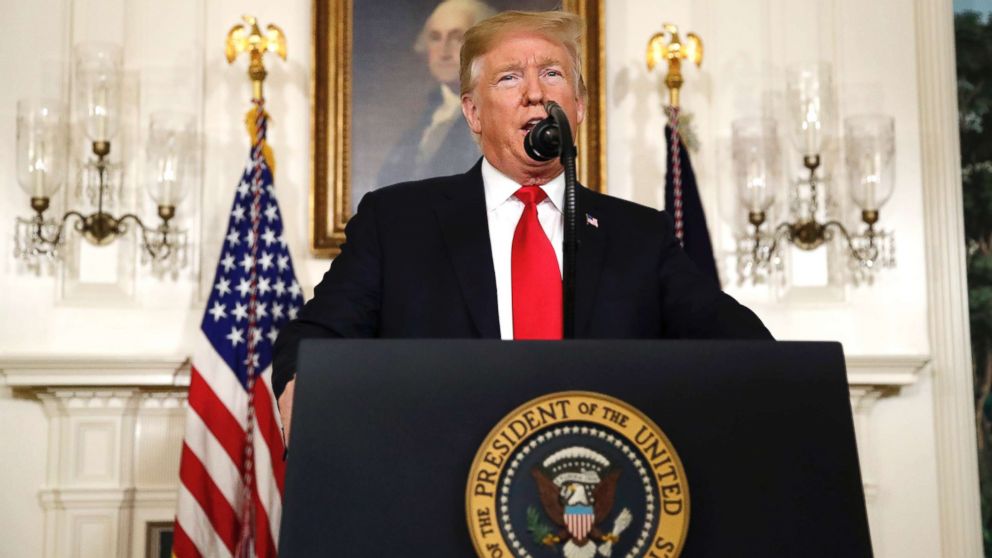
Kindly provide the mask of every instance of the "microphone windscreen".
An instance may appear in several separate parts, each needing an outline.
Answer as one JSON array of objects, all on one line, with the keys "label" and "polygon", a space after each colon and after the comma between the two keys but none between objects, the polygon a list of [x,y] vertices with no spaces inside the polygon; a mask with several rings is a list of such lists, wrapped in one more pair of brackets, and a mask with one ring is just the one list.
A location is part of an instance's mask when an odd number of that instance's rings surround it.
[{"label": "microphone windscreen", "polygon": [[524,139],[524,148],[528,156],[537,161],[542,162],[552,160],[560,155],[560,132],[558,127],[553,118],[548,117],[536,124],[528,133]]}]

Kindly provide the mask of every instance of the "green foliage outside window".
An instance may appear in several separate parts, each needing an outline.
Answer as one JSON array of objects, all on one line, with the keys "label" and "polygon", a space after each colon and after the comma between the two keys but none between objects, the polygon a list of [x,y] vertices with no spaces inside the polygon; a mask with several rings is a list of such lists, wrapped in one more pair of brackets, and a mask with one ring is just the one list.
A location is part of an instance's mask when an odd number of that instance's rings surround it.
[{"label": "green foliage outside window", "polygon": [[955,14],[955,27],[964,214],[967,249],[967,269],[975,396],[975,417],[977,432],[985,556],[992,558],[992,398],[989,393],[992,389],[992,17],[972,11]]}]

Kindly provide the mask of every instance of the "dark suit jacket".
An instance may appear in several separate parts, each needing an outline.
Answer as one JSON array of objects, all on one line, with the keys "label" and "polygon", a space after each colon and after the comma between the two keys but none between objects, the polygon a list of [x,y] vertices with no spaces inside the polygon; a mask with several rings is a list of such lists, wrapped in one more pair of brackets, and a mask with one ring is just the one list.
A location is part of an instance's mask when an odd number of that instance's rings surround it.
[{"label": "dark suit jacket", "polygon": [[[500,338],[497,298],[480,161],[468,173],[394,185],[366,194],[346,229],[347,242],[296,319],[283,327],[275,346],[273,385],[278,395],[295,372],[297,345],[303,337]],[[772,338],[755,314],[722,292],[712,280],[702,275],[685,255],[674,235],[672,223],[666,213],[581,188],[577,192],[579,239],[576,278],[576,336],[582,338]],[[598,227],[587,223],[586,214],[598,220]]]}]

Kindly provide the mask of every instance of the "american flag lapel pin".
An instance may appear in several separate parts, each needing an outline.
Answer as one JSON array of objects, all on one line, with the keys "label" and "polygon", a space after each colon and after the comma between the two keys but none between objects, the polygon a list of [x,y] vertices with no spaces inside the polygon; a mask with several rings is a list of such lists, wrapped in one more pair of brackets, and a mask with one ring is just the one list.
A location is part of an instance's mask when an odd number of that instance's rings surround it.
[{"label": "american flag lapel pin", "polygon": [[599,227],[598,219],[594,217],[587,213],[586,214],[586,224],[594,227],[597,228]]}]

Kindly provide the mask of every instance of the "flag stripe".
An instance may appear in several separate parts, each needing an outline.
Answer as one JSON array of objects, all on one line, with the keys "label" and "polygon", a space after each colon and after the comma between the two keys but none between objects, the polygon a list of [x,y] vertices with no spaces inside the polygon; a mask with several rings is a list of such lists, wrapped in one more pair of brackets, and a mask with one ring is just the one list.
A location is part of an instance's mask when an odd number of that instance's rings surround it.
[{"label": "flag stripe", "polygon": [[244,430],[225,405],[203,379],[197,368],[192,367],[189,395],[189,405],[201,418],[202,422],[231,458],[232,462],[238,464],[243,460],[244,438]]},{"label": "flag stripe", "polygon": [[[274,477],[280,493],[284,490],[285,463],[283,459],[284,449],[282,438],[281,425],[275,407],[273,391],[268,381],[262,381],[255,384],[255,412],[258,428],[258,432],[265,441],[266,447],[265,457],[269,458]],[[255,455],[263,455],[259,453]]]},{"label": "flag stripe", "polygon": [[273,469],[273,464],[269,457],[269,448],[261,436],[256,436],[254,442],[255,453],[256,479],[254,488],[258,499],[258,504],[264,508],[267,516],[274,520],[272,525],[273,531],[270,535],[274,540],[278,540],[277,532],[282,510],[281,495],[281,489],[277,483]]},{"label": "flag stripe", "polygon": [[178,518],[174,527],[172,549],[173,556],[179,556],[193,558],[201,558],[202,556],[196,548],[196,546],[179,523]]},{"label": "flag stripe", "polygon": [[208,520],[229,551],[233,553],[235,546],[237,535],[238,522],[233,508],[213,480],[198,458],[190,451],[188,446],[184,443],[180,469],[180,479],[183,484],[205,512]]},{"label": "flag stripe", "polygon": [[189,449],[211,474],[211,478],[234,509],[242,487],[241,472],[239,468],[240,460],[236,463],[231,460],[227,451],[208,431],[207,427],[197,413],[187,413],[186,445]]},{"label": "flag stripe", "polygon": [[247,408],[247,394],[245,389],[238,379],[227,366],[226,362],[215,351],[210,344],[210,340],[200,331],[201,347],[194,353],[192,361],[205,382],[238,422],[240,430],[244,430],[246,426]]},{"label": "flag stripe", "polygon": [[[177,519],[176,524],[181,526],[198,551],[200,555],[212,558],[217,557],[230,557],[231,553],[226,544],[212,527],[206,514],[190,491],[185,486],[181,486],[178,495]],[[176,553],[180,558],[187,558],[186,555]]]},{"label": "flag stripe", "polygon": [[277,520],[270,523],[268,515],[261,501],[259,491],[253,491],[256,518],[255,533],[255,546],[257,558],[268,558],[277,556],[276,545],[269,528],[270,524],[277,529],[279,524]]}]

